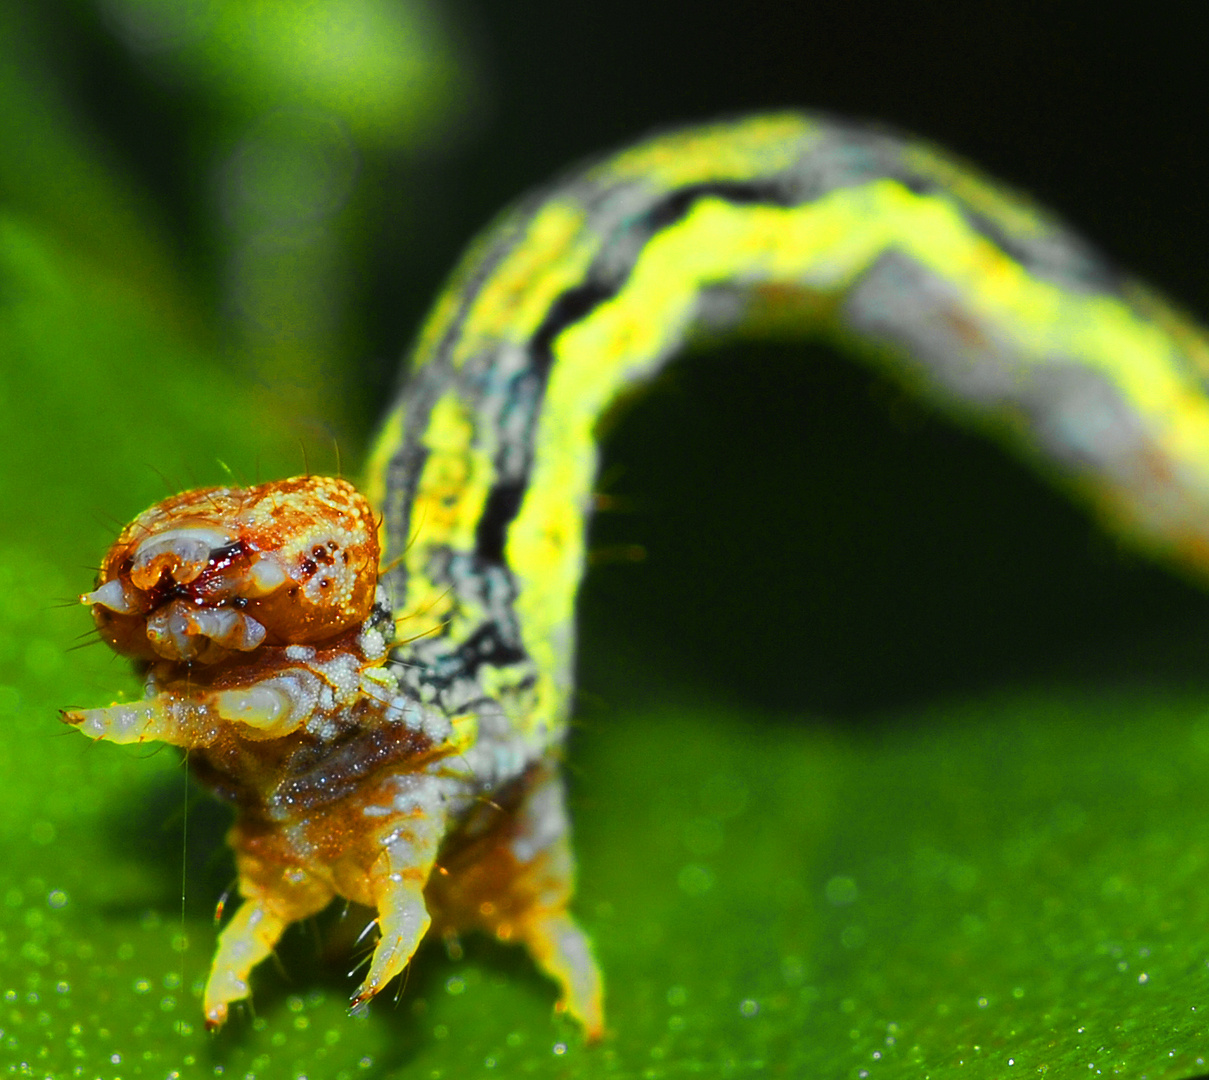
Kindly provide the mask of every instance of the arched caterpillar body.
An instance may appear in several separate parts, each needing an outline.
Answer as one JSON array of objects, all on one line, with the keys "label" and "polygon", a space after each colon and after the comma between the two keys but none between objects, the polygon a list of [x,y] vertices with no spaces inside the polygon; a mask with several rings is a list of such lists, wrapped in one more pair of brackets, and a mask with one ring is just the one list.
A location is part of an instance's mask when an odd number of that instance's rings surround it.
[{"label": "arched caterpillar body", "polygon": [[692,334],[772,329],[831,334],[955,413],[998,434],[1065,481],[1138,542],[1209,575],[1209,350],[1202,332],[1113,268],[1058,223],[933,149],[854,124],[778,114],[661,135],[571,175],[508,213],[473,246],[421,334],[408,378],[372,455],[366,502],[345,482],[307,477],[253,488],[187,493],[144,513],[120,537],[87,601],[108,641],[148,665],[144,701],[64,714],[91,737],[123,742],[157,739],[188,747],[201,777],[238,809],[231,835],[244,902],[221,934],[204,999],[208,1022],[220,1024],[286,926],[341,896],[376,908],[379,940],[355,1003],[364,1003],[405,967],[427,929],[479,928],[524,945],[560,986],[563,1004],[594,1038],[604,1030],[601,979],[586,938],[568,912],[574,873],[559,765],[572,691],[575,594],[584,569],[584,532],[597,465],[595,426],[615,401],[662,366]]}]

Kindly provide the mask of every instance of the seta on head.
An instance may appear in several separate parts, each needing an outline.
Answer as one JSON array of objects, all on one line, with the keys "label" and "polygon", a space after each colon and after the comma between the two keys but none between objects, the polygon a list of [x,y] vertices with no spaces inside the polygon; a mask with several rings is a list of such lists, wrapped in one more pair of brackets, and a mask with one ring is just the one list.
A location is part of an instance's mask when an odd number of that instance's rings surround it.
[{"label": "seta on head", "polygon": [[94,590],[79,597],[91,607],[100,636],[118,652],[137,659],[211,664],[262,645],[311,644],[328,640],[364,622],[372,609],[379,557],[376,518],[366,499],[348,482],[337,478],[306,476],[244,488],[206,488],[180,493],[144,511],[121,533],[104,559]]}]

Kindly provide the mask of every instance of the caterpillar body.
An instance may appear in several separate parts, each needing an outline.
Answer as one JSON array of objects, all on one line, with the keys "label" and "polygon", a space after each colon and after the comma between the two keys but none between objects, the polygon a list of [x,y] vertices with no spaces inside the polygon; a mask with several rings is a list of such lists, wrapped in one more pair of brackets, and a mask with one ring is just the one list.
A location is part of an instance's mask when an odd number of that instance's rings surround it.
[{"label": "caterpillar body", "polygon": [[472,248],[421,332],[401,394],[381,429],[363,496],[343,481],[306,477],[248,488],[187,492],[145,512],[118,537],[93,591],[84,595],[103,637],[147,670],[143,701],[63,714],[87,736],[121,743],[155,739],[187,748],[200,777],[237,808],[231,835],[243,902],[221,934],[203,1000],[208,1024],[220,1025],[286,927],[341,896],[376,910],[378,939],[354,1005],[366,1002],[403,970],[426,932],[479,929],[524,946],[560,987],[560,1003],[594,1039],[605,1031],[602,980],[587,938],[569,912],[575,874],[560,768],[572,692],[575,604],[597,463],[595,427],[613,403],[664,365],[693,334],[793,329],[832,336],[963,418],[986,427],[1054,474],[1138,543],[1209,576],[1209,350],[1202,332],[1043,213],[934,149],[864,126],[802,115],[771,115],[659,135],[574,173],[505,214]]}]

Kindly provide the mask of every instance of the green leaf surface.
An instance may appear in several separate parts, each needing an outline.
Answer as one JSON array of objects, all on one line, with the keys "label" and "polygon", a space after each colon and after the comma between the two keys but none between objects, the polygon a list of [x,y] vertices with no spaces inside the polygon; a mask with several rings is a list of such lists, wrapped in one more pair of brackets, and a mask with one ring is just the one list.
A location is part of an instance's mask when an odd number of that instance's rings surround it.
[{"label": "green leaf surface", "polygon": [[224,479],[217,450],[237,477],[299,472],[299,453],[270,396],[173,338],[148,311],[20,218],[0,219],[0,391],[6,445],[0,493],[0,781],[0,1077],[461,1077],[470,1075],[960,1077],[1104,1075],[1174,1079],[1204,1073],[1209,992],[1209,701],[1191,696],[1026,692],[890,717],[862,732],[715,707],[615,708],[577,731],[570,759],[582,884],[578,904],[607,976],[610,1037],[587,1048],[571,1023],[551,1016],[554,991],[520,951],[469,938],[457,959],[432,943],[422,950],[398,996],[353,1019],[344,1011],[363,913],[336,911],[287,935],[279,965],[258,972],[254,1007],[214,1037],[202,1030],[198,999],[215,933],[209,912],[232,872],[220,840],[226,817],[209,797],[186,798],[186,777],[174,753],[95,745],[60,726],[56,710],[138,692],[131,675],[100,647],[67,651],[89,620],[74,603],[112,531],[96,515],[127,516],[164,493],[152,463],[183,484]]}]

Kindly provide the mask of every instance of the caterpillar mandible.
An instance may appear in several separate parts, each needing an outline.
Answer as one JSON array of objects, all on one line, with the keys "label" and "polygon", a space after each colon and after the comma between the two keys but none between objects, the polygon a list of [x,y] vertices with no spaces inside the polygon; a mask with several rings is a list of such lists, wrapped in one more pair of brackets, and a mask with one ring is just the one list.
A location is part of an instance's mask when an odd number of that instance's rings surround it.
[{"label": "caterpillar mandible", "polygon": [[188,748],[198,775],[237,811],[231,835],[243,903],[221,933],[203,999],[207,1023],[219,1026],[288,925],[343,897],[376,909],[379,939],[353,1005],[365,1003],[402,971],[429,930],[478,929],[523,945],[560,987],[560,1004],[596,1039],[605,1031],[603,982],[588,940],[570,912],[575,872],[560,767],[572,691],[576,600],[596,469],[595,424],[615,400],[659,370],[694,333],[792,327],[832,336],[960,417],[984,427],[1051,471],[1139,544],[1209,575],[1209,354],[1204,333],[1039,210],[933,148],[860,125],[803,115],[770,115],[658,135],[575,173],[517,205],[475,243],[421,332],[402,391],[382,427],[363,495],[342,481],[311,477],[181,494],[140,515],[109,553],[94,589],[82,596],[109,644],[141,663],[147,679],[143,701],[63,714],[88,737],[124,743],[153,739]]}]

